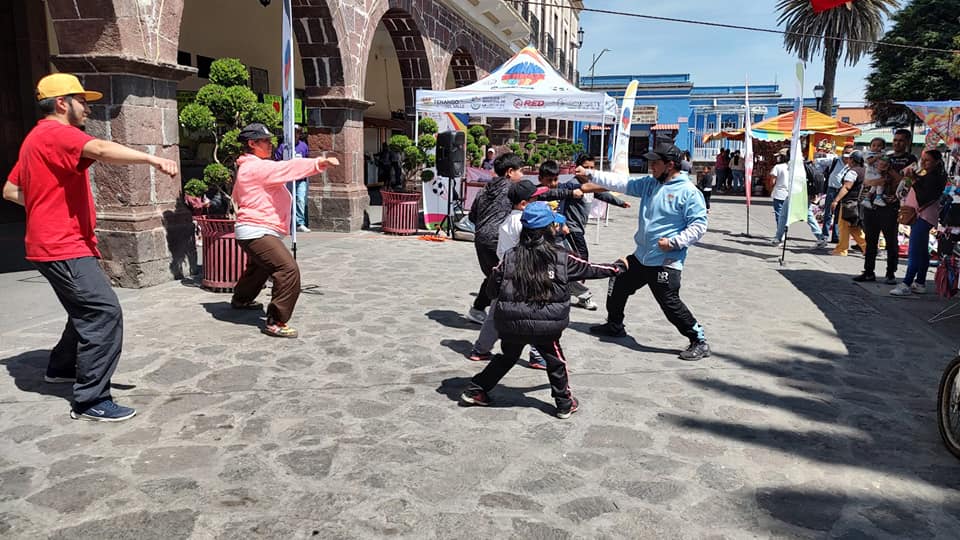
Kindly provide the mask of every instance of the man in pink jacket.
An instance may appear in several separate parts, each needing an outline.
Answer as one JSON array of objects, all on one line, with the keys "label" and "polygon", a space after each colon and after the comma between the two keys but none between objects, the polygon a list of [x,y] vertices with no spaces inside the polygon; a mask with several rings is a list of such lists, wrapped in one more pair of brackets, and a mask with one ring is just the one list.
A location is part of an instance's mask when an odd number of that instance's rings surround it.
[{"label": "man in pink jacket", "polygon": [[238,138],[243,145],[245,153],[237,159],[237,174],[233,192],[234,201],[237,206],[236,239],[248,256],[248,265],[235,287],[231,304],[234,309],[262,309],[263,305],[255,300],[269,277],[273,279],[272,298],[267,310],[267,321],[263,332],[271,336],[292,338],[298,335],[296,330],[287,325],[300,293],[300,272],[296,262],[281,239],[290,231],[291,195],[284,184],[294,180],[311,177],[331,166],[340,165],[336,158],[296,158],[285,161],[272,161],[273,149],[273,136],[264,124],[252,123],[243,128]]}]

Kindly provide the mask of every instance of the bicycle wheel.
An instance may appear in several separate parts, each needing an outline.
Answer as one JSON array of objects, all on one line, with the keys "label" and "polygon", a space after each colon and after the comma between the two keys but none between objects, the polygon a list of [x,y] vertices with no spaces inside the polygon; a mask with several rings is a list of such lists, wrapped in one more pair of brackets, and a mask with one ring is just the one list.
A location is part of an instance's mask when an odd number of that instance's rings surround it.
[{"label": "bicycle wheel", "polygon": [[960,371],[960,355],[952,360],[944,371],[940,382],[938,394],[938,426],[943,442],[954,456],[960,458],[960,379],[958,375]]}]

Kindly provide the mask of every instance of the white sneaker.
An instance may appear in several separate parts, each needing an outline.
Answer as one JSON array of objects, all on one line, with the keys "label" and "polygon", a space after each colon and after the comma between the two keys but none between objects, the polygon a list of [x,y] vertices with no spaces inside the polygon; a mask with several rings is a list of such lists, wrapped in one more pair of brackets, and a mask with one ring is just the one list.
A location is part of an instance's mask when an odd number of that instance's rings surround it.
[{"label": "white sneaker", "polygon": [[303,233],[308,233],[313,232],[307,226],[303,225],[299,225],[298,227],[297,225],[297,231]]},{"label": "white sneaker", "polygon": [[886,207],[887,205],[886,203],[881,196],[879,196],[874,199],[873,204],[874,205],[878,207]]},{"label": "white sneaker", "polygon": [[816,248],[820,249],[825,248],[828,246],[828,242],[826,238],[820,238],[817,242],[816,244]]},{"label": "white sneaker", "polygon": [[874,207],[869,199],[864,199],[864,200],[860,202],[860,205],[867,209],[871,209]]},{"label": "white sneaker", "polygon": [[466,318],[470,321],[482,325],[485,320],[487,315],[485,311],[477,309],[471,307],[468,311]]},{"label": "white sneaker", "polygon": [[911,286],[909,286],[903,283],[899,283],[896,287],[888,293],[894,296],[908,296],[912,294]]},{"label": "white sneaker", "polygon": [[926,288],[924,284],[919,284],[915,282],[915,283],[911,284],[910,286],[910,290],[915,294],[925,294],[926,292]]}]

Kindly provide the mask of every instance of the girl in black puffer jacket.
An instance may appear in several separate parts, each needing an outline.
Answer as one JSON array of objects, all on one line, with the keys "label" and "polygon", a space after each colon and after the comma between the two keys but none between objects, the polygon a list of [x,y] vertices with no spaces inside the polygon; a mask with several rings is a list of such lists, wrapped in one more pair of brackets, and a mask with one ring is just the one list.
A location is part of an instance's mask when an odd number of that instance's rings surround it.
[{"label": "girl in black puffer jacket", "polygon": [[488,284],[488,294],[497,301],[496,327],[501,338],[502,355],[494,357],[484,370],[475,376],[460,398],[463,404],[486,406],[491,402],[487,394],[517,362],[524,346],[529,344],[537,348],[546,361],[548,378],[557,407],[556,417],[565,419],[578,409],[578,401],[572,396],[569,388],[566,361],[559,342],[560,336],[569,323],[570,299],[568,284],[579,280],[606,278],[618,275],[627,269],[626,259],[621,259],[609,265],[596,265],[555,247],[556,227],[554,214],[544,202],[536,202],[526,205],[521,220],[523,227],[518,245],[505,253],[501,262],[493,271]]}]

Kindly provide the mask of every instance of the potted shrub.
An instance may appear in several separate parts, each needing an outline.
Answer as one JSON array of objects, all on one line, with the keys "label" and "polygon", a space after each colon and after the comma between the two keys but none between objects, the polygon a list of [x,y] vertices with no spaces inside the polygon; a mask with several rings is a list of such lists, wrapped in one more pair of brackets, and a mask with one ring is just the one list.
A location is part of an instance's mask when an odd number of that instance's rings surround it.
[{"label": "potted shrub", "polygon": [[184,186],[184,200],[193,210],[203,243],[203,286],[215,290],[231,290],[245,267],[246,257],[235,241],[234,232],[236,209],[230,194],[235,173],[235,160],[242,152],[242,146],[237,139],[240,129],[250,122],[261,122],[273,130],[279,129],[281,119],[271,106],[257,102],[257,97],[249,88],[249,75],[246,67],[237,59],[224,58],[214,61],[210,67],[209,83],[199,90],[193,102],[184,107],[179,118],[187,139],[213,142],[211,154],[206,157],[210,162],[204,169],[202,177],[189,179]]},{"label": "potted shrub", "polygon": [[429,169],[435,166],[436,158],[433,152],[436,144],[437,123],[432,118],[424,117],[419,122],[419,138],[416,143],[405,135],[394,135],[387,142],[389,149],[401,155],[401,169],[403,173],[403,181],[401,189],[397,191],[387,189],[382,191],[383,209],[382,227],[384,232],[395,234],[414,234],[418,231],[419,220],[420,188],[422,183],[431,181],[435,173]]}]

